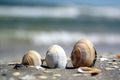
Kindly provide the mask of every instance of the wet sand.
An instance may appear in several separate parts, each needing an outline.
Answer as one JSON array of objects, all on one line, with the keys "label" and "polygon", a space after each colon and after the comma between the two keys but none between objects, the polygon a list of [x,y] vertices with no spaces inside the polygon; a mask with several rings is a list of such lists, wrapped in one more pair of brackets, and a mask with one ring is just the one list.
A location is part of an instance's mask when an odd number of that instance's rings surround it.
[{"label": "wet sand", "polygon": [[15,65],[10,65],[10,63],[8,64],[1,64],[0,67],[0,80],[119,80],[120,78],[120,59],[115,57],[118,54],[113,55],[107,54],[109,55],[105,54],[104,53],[104,57],[103,55],[98,55],[98,57],[96,63],[94,67],[100,69],[101,71],[101,72],[95,75],[87,74],[78,73],[78,69],[73,69],[71,62],[72,61],[68,61],[67,69],[50,69],[45,67],[45,63],[43,67],[45,69],[37,69],[33,67],[22,67],[17,69],[13,69]]}]

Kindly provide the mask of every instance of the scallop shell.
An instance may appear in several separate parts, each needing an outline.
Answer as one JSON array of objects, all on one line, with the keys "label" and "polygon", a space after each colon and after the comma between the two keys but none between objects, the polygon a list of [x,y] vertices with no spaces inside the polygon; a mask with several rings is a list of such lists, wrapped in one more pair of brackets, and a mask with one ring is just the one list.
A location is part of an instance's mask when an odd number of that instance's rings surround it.
[{"label": "scallop shell", "polygon": [[48,50],[46,54],[46,56],[45,60],[48,66],[48,67],[53,68],[65,68],[67,63],[67,57],[63,48],[58,45],[52,45]]},{"label": "scallop shell", "polygon": [[22,62],[23,65],[34,66],[40,66],[41,64],[41,57],[39,53],[33,50],[28,51],[23,57]]},{"label": "scallop shell", "polygon": [[73,50],[71,54],[71,59],[72,63],[75,68],[82,67],[90,67],[94,66],[97,56],[97,53],[95,49],[93,44],[88,40],[86,39],[81,39],[83,40],[79,40],[74,46]]}]

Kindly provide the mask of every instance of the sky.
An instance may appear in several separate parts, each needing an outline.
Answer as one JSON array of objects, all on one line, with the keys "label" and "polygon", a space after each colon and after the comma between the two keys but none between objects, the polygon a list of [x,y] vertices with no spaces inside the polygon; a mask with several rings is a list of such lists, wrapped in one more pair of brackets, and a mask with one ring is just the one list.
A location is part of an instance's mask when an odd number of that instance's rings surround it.
[{"label": "sky", "polygon": [[0,5],[1,5],[5,4],[3,5],[10,4],[31,4],[29,5],[33,4],[36,5],[37,3],[37,5],[42,3],[47,4],[53,4],[51,5],[55,4],[53,5],[60,4],[68,5],[73,4],[71,5],[75,4],[80,5],[78,4],[89,5],[95,5],[106,6],[104,5],[113,6],[120,6],[120,0],[0,0]]}]

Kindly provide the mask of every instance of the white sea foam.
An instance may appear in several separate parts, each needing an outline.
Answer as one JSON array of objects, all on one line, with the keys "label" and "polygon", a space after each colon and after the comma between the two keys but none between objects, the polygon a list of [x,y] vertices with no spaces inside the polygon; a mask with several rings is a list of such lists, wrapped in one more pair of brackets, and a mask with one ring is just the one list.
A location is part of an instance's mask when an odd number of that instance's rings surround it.
[{"label": "white sea foam", "polygon": [[19,17],[33,17],[37,18],[39,17],[42,18],[40,17],[45,18],[73,18],[78,16],[78,12],[77,8],[69,7],[22,7],[18,6],[14,7],[9,7],[3,6],[5,7],[0,7],[0,15],[6,16]]},{"label": "white sea foam", "polygon": [[22,40],[24,38],[25,40],[25,38],[30,40],[33,44],[38,45],[44,44],[45,45],[54,43],[58,43],[69,44],[74,43],[79,40],[85,38],[89,39],[91,41],[96,44],[102,44],[100,43],[107,44],[120,44],[120,38],[119,34],[110,33],[112,34],[104,33],[91,33],[87,34],[80,32],[74,32],[64,31],[60,31],[44,32],[28,32],[30,33],[26,32],[21,31],[23,32],[19,31],[18,31],[14,34],[16,34],[16,38],[18,38]]},{"label": "white sea foam", "polygon": [[48,7],[37,7],[33,6],[35,7],[30,6],[32,7],[28,6],[30,7],[25,6],[27,7],[23,6],[0,6],[0,16],[5,16],[20,17],[25,17],[40,18],[77,18],[82,15],[97,17],[113,18],[118,18],[116,19],[120,18],[120,8],[118,7],[111,7],[105,6],[103,7],[99,6],[101,7],[95,6],[96,7],[90,6],[64,6]]}]

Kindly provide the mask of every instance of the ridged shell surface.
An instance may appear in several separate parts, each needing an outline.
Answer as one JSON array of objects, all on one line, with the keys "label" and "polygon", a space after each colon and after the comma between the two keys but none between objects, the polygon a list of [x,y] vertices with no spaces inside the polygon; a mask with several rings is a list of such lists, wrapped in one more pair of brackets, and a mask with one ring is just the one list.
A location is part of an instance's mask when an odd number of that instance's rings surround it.
[{"label": "ridged shell surface", "polygon": [[52,45],[48,50],[46,54],[46,56],[45,60],[49,68],[65,68],[67,63],[67,57],[64,50],[61,46],[57,45]]},{"label": "ridged shell surface", "polygon": [[75,66],[75,68],[82,67],[90,67],[94,66],[97,56],[97,53],[95,49],[93,44],[88,40],[87,39],[83,39],[81,40],[80,40],[75,44],[71,54],[71,60],[74,68]]},{"label": "ridged shell surface", "polygon": [[23,65],[34,66],[40,66],[41,64],[41,55],[37,52],[33,50],[28,51],[23,57],[22,62]]}]

